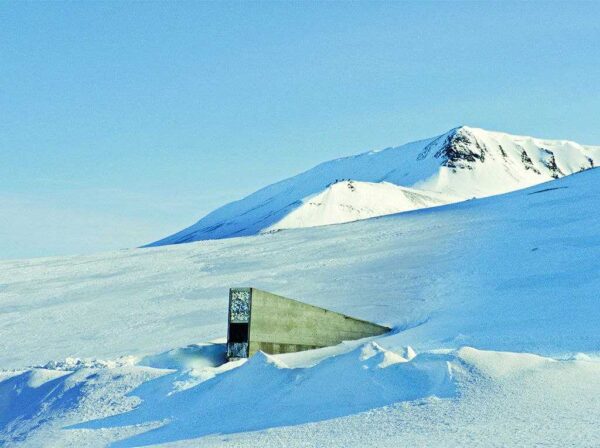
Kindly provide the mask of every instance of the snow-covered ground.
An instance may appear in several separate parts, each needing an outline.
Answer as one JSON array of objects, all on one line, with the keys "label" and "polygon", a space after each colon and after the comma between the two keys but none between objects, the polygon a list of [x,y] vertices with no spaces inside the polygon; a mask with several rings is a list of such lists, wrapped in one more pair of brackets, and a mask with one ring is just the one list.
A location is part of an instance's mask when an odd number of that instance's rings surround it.
[{"label": "snow-covered ground", "polygon": [[[154,444],[181,446],[597,446],[600,435],[597,422],[600,417],[600,170],[594,169],[508,194],[345,224],[147,249],[134,249],[97,255],[0,262],[0,375],[0,443],[9,446],[140,446]],[[271,356],[259,354],[246,362],[223,363],[223,338],[226,332],[227,289],[234,286],[254,286],[395,328],[391,335],[303,353]]]},{"label": "snow-covered ground", "polygon": [[[265,187],[243,199],[224,205],[182,231],[151,244],[157,246],[203,240],[253,235],[275,229],[308,227],[345,222],[509,192],[589,169],[600,164],[600,146],[585,146],[571,141],[542,139],[515,135],[462,126],[432,138],[378,151],[372,151],[323,163],[303,173]],[[340,182],[351,184],[356,188],[344,189]]]}]

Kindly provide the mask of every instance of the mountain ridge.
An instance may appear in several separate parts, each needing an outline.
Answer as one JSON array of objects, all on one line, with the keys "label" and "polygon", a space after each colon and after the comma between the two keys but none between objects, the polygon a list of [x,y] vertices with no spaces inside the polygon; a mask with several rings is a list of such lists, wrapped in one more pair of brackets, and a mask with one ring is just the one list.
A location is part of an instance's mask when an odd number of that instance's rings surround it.
[{"label": "mountain ridge", "polygon": [[[402,204],[403,193],[387,187],[369,185],[386,183],[413,190],[417,195],[441,195],[445,198],[441,203],[450,203],[512,191],[552,180],[597,166],[600,162],[600,146],[583,145],[569,140],[551,140],[505,133],[467,126],[459,126],[437,136],[379,150],[371,151],[327,161],[297,175],[267,186],[239,200],[225,205],[213,211],[188,228],[148,245],[153,246],[252,235],[285,228],[292,228],[290,215],[304,215],[296,223],[298,228],[345,222],[387,214],[388,209],[394,212],[408,211],[432,205],[418,204],[411,208],[410,204]],[[360,190],[378,191],[373,197],[373,207],[365,205],[365,194],[352,196],[327,195],[327,190],[340,181],[353,181]],[[333,198],[317,209],[313,199],[319,195]],[[397,206],[378,207],[378,203],[389,203],[395,196],[399,201]],[[344,213],[352,209],[366,210],[358,213]],[[353,203],[360,195],[361,207]],[[388,192],[392,195],[388,198],[383,192]]]}]

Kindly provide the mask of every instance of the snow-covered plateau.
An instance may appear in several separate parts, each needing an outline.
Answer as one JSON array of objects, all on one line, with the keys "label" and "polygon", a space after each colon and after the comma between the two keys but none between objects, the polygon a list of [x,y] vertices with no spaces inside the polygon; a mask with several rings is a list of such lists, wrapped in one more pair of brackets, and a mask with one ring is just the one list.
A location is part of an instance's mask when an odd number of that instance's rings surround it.
[{"label": "snow-covered plateau", "polygon": [[[330,173],[324,188],[314,188],[309,182],[285,181],[260,194],[279,202],[274,189],[312,198],[268,222],[289,230],[267,233],[255,227],[254,236],[204,240],[193,243],[80,256],[0,261],[0,445],[36,447],[114,446],[293,447],[501,446],[594,447],[600,442],[600,169],[585,169],[598,162],[598,150],[566,142],[544,142],[494,134],[513,170],[483,168],[489,159],[503,157],[478,130],[460,128],[454,134],[404,148],[420,156],[424,172],[396,170],[385,176],[372,174],[404,156],[395,148],[326,164],[319,173]],[[228,287],[253,286],[394,328],[391,334],[316,350],[282,355],[258,354],[248,360],[224,362]],[[312,203],[340,204],[356,192],[355,208],[386,216],[329,226]],[[482,152],[454,158],[444,142],[463,132],[476,137]],[[442,205],[448,197],[490,196]],[[402,213],[404,200],[428,207]],[[397,199],[369,204],[371,193]],[[387,162],[367,164],[369,157],[390,158]],[[350,210],[343,220],[367,217]],[[445,166],[433,179],[425,171],[438,167]],[[517,145],[525,149],[531,164],[520,157]],[[350,177],[337,165],[355,167]],[[494,196],[489,195],[524,186],[530,187]],[[446,157],[434,158],[445,147]]]}]

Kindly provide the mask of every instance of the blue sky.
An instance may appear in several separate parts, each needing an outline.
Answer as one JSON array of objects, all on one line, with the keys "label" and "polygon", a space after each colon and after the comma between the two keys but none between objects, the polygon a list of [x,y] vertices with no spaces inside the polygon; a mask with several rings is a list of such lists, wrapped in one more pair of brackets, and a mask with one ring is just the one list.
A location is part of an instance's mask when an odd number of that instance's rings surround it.
[{"label": "blue sky", "polygon": [[0,11],[0,259],[85,253],[131,247],[158,239],[191,224],[216,207],[329,159],[436,135],[460,124],[549,138],[565,138],[589,144],[600,144],[600,51],[600,3],[534,2],[376,2],[209,3],[191,2],[1,2]]}]

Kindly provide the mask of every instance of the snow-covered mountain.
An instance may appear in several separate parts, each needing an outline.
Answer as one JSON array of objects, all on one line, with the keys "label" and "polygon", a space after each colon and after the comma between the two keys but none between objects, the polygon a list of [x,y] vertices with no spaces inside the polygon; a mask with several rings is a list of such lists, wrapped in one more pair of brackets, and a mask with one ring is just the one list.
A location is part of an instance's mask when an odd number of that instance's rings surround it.
[{"label": "snow-covered mountain", "polygon": [[266,187],[242,199],[219,208],[184,230],[151,244],[155,246],[250,235],[281,229],[340,223],[498,194],[520,189],[588,169],[600,164],[600,146],[584,146],[574,142],[561,140],[547,140],[524,136],[518,136],[463,126],[456,128],[436,137],[399,146],[329,161],[298,175]]}]

